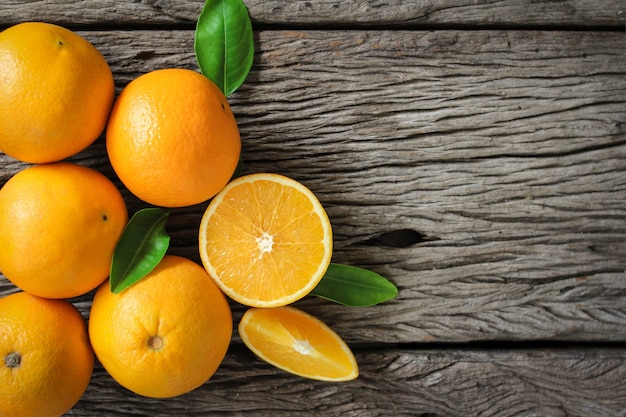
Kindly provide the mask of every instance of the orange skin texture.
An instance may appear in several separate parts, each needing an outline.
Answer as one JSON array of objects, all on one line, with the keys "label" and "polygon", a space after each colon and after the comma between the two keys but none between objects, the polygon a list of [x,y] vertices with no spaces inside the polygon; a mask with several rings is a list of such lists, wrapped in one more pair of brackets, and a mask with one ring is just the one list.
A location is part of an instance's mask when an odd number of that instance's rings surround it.
[{"label": "orange skin texture", "polygon": [[86,293],[95,288],[108,277],[113,251],[128,220],[127,208],[121,194],[112,182],[102,174],[91,168],[69,163],[60,162],[29,167],[15,174],[0,191],[0,270],[7,278],[24,291],[46,298],[72,298]]},{"label": "orange skin texture", "polygon": [[97,291],[92,304],[89,323],[89,332],[92,345],[98,358],[108,373],[124,387],[142,396],[158,398],[174,397],[191,391],[203,384],[215,373],[226,353],[232,336],[232,317],[230,307],[224,295],[208,276],[201,266],[188,259],[167,254],[155,269],[139,281],[118,294],[113,294],[106,282]]},{"label": "orange skin texture", "polygon": [[126,187],[140,199],[156,206],[171,207],[180,207],[198,204],[209,199],[222,189],[232,176],[238,164],[241,150],[241,142],[237,123],[226,98],[215,84],[202,75],[188,69],[161,69],[144,74],[127,85],[115,102],[107,127],[106,140],[107,151],[114,170]]},{"label": "orange skin texture", "polygon": [[0,124],[0,149],[12,158],[31,163],[45,163],[59,161],[81,151],[95,141],[104,130],[114,100],[114,82],[112,73],[105,59],[92,44],[74,32],[53,24],[38,22],[26,22],[11,27],[0,33]]},{"label": "orange skin texture", "polygon": [[[0,299],[0,362],[0,416],[23,417],[57,417],[63,415],[77,403],[87,389],[92,374],[94,363],[94,355],[89,343],[85,321],[77,309],[68,301],[44,299],[21,291]],[[7,362],[10,354],[15,358],[19,354],[19,365],[9,366]]]}]

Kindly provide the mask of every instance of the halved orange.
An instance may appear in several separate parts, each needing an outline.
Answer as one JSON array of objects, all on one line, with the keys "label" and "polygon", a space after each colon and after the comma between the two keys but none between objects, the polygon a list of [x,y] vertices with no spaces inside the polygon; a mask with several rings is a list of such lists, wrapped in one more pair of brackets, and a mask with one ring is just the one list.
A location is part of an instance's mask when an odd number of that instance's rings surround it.
[{"label": "halved orange", "polygon": [[268,309],[260,308],[252,308],[245,312],[238,327],[241,338],[248,348],[263,360],[285,371],[307,378],[326,381],[346,381],[354,379],[358,376],[358,366],[354,356],[347,344],[327,325],[315,317],[294,307],[286,306]]},{"label": "halved orange", "polygon": [[199,251],[204,267],[226,295],[242,304],[255,307],[275,307],[289,304],[307,295],[320,281],[329,265],[332,252],[332,231],[329,219],[322,205],[313,193],[301,183],[282,175],[266,173],[257,173],[237,178],[229,183],[209,204],[202,218],[199,230]]}]

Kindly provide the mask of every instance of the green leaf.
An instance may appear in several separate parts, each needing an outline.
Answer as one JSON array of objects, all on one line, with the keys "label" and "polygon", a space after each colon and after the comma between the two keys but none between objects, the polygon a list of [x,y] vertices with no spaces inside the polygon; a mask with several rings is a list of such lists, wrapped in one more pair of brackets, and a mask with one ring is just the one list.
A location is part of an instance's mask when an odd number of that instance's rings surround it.
[{"label": "green leaf", "polygon": [[355,307],[371,306],[377,304],[390,300],[397,296],[398,290],[393,283],[376,273],[365,269],[346,265],[331,263],[322,279],[310,294],[327,299],[334,302],[348,306]]},{"label": "green leaf", "polygon": [[143,278],[159,264],[168,249],[170,238],[166,232],[165,226],[169,213],[159,208],[147,208],[136,212],[127,225],[114,251],[110,275],[110,288],[113,293],[118,293],[129,287]]},{"label": "green leaf", "polygon": [[217,85],[228,98],[245,80],[252,66],[254,55],[254,43],[252,26],[247,7],[242,0],[207,0],[197,22],[195,34],[194,50],[201,72]]}]

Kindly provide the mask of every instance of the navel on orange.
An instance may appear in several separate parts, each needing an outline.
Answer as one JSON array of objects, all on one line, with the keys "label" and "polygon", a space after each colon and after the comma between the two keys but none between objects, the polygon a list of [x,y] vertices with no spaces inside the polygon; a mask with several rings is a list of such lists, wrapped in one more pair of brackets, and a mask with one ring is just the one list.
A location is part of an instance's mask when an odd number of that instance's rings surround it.
[{"label": "navel on orange", "polygon": [[106,176],[91,168],[70,163],[59,162],[32,166],[19,172],[7,181],[0,191],[0,270],[7,278],[24,291],[46,298],[72,298],[94,289],[108,277],[114,248],[128,220],[127,207],[120,192]]},{"label": "navel on orange", "polygon": [[199,230],[199,250],[204,267],[222,290],[235,301],[246,305],[258,307],[274,307],[289,304],[303,297],[311,291],[322,278],[330,262],[332,251],[332,231],[329,219],[322,205],[312,192],[302,184],[285,176],[274,174],[260,173],[240,177],[230,182],[209,204],[202,218]]},{"label": "navel on orange", "polygon": [[259,357],[265,361],[285,371],[307,378],[328,381],[346,381],[354,379],[358,376],[358,365],[351,351],[344,341],[331,329],[323,322],[307,313],[293,307],[286,306],[270,309],[252,308],[245,312],[238,327],[239,333],[243,342]]},{"label": "navel on orange", "polygon": [[232,176],[239,161],[241,143],[237,123],[226,98],[214,83],[204,76],[191,70],[171,68],[152,71],[137,78],[127,85],[115,102],[107,127],[106,142],[108,156],[115,171],[126,187],[139,198],[154,205],[168,207],[179,207],[197,204],[208,200],[221,190]]},{"label": "navel on orange", "polygon": [[97,290],[92,304],[89,322],[89,335],[97,357],[110,375],[123,386],[139,395],[158,398],[172,397],[191,391],[206,382],[216,371],[226,354],[232,334],[232,315],[226,298],[200,265],[188,259],[167,254],[160,263],[143,279],[118,294],[112,293],[107,282]]},{"label": "navel on orange", "polygon": [[32,163],[42,163],[58,161],[79,152],[96,140],[103,131],[114,100],[114,82],[112,73],[105,59],[93,45],[76,33],[56,25],[40,22],[24,22],[0,32],[0,150],[16,159]]},{"label": "navel on orange", "polygon": [[0,388],[0,416],[13,417],[57,417],[62,415],[75,405],[86,390],[92,374],[94,362],[94,355],[89,343],[85,322],[79,311],[70,303],[64,300],[54,300],[41,298],[24,292],[18,292],[0,299]]}]

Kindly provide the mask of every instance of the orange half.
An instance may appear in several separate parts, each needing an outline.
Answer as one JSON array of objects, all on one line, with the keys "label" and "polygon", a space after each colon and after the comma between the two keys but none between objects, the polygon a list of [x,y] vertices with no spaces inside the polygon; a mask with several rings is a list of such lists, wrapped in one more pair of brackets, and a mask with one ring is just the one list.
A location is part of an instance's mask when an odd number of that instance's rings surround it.
[{"label": "orange half", "polygon": [[290,306],[269,309],[257,308],[252,308],[245,312],[238,327],[241,338],[248,348],[263,360],[285,371],[307,378],[326,381],[346,381],[354,379],[358,376],[358,366],[353,354],[347,345],[333,330],[320,320],[296,308]]},{"label": "orange half", "polygon": [[307,295],[320,281],[329,265],[332,253],[332,231],[329,219],[320,202],[310,190],[297,181],[278,174],[259,173],[240,177],[230,182],[209,204],[202,218],[199,230],[199,251],[204,267],[225,294],[239,303],[255,307],[275,307],[289,304]]}]

